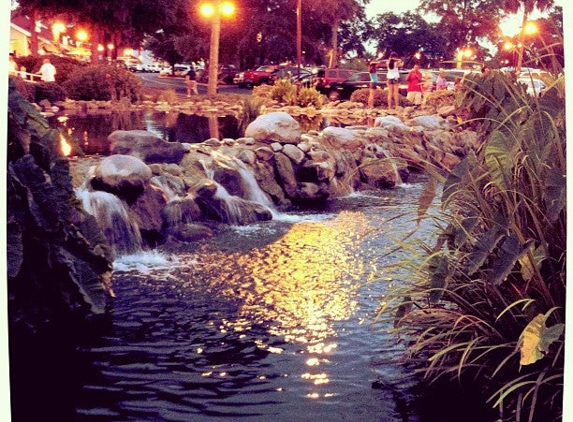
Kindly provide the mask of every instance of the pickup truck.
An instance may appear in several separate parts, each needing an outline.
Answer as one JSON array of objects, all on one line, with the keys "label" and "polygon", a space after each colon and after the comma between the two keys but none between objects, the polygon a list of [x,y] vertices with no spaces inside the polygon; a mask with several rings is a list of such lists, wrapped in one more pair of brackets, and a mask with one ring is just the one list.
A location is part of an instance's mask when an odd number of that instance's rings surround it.
[{"label": "pickup truck", "polygon": [[239,82],[239,86],[256,86],[264,84],[271,84],[271,75],[273,71],[277,69],[277,65],[263,65],[253,70],[249,70],[244,72],[243,81]]}]

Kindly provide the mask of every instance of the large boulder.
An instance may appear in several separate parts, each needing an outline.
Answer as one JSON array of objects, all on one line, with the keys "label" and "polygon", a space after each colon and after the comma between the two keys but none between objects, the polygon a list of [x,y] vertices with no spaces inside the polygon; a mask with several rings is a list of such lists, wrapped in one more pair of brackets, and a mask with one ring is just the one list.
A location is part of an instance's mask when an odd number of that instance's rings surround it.
[{"label": "large boulder", "polygon": [[112,154],[117,154],[132,155],[139,158],[146,163],[180,163],[186,151],[185,147],[179,142],[169,142],[150,132],[143,130],[132,130],[126,131],[120,130],[116,130],[107,137],[111,144],[111,150]]},{"label": "large boulder", "polygon": [[357,131],[339,127],[326,127],[323,132],[323,137],[326,144],[338,149],[346,149],[353,152],[358,150],[363,147],[363,136]]},{"label": "large boulder", "polygon": [[152,176],[152,171],[144,162],[134,156],[126,155],[112,155],[102,160],[96,168],[94,176],[91,181],[91,186],[96,190],[102,190],[116,195],[125,200],[129,203],[133,203],[144,190],[149,183]]},{"label": "large boulder", "polygon": [[300,124],[291,116],[284,112],[273,112],[256,117],[254,121],[250,123],[245,131],[245,136],[253,138],[257,141],[260,141],[268,143],[277,142],[289,144],[289,143],[296,144],[300,142],[301,132]]}]

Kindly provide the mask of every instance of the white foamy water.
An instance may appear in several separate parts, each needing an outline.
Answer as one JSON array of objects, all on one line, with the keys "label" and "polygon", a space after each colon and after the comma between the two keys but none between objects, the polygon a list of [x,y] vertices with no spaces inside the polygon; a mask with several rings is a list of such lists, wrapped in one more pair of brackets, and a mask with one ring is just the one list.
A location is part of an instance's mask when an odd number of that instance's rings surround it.
[{"label": "white foamy water", "polygon": [[163,270],[176,267],[181,266],[182,262],[174,255],[162,253],[155,250],[150,251],[144,251],[133,254],[118,256],[114,262],[114,272],[124,272],[133,271],[143,273],[149,273],[152,271]]}]

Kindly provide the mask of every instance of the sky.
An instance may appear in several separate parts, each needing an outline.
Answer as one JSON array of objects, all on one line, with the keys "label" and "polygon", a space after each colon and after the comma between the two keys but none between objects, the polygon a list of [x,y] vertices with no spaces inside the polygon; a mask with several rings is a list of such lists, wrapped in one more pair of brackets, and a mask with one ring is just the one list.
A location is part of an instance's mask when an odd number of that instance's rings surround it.
[{"label": "sky", "polygon": [[[368,17],[372,17],[382,13],[392,12],[396,14],[400,14],[409,11],[413,11],[419,4],[421,0],[402,0],[398,1],[390,0],[371,0],[369,4],[366,7],[366,12]],[[512,36],[518,33],[521,24],[522,14],[518,13],[517,15],[502,24],[502,29],[505,35]],[[555,5],[563,7],[566,0],[555,0]],[[532,19],[536,19],[540,16],[538,12],[534,12],[531,17]]]}]

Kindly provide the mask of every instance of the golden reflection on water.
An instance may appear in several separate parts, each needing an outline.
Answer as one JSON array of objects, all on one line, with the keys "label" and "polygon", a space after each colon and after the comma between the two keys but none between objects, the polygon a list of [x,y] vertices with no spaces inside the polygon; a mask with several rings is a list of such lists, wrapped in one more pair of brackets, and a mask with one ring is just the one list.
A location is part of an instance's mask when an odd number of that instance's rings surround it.
[{"label": "golden reflection on water", "polygon": [[[360,244],[363,237],[377,228],[370,223],[372,216],[366,218],[363,213],[356,211],[342,211],[330,220],[315,222],[296,223],[282,236],[261,247],[238,253],[215,252],[206,247],[206,253],[195,257],[186,270],[190,280],[206,284],[220,294],[240,299],[241,305],[236,318],[223,320],[218,328],[221,333],[233,332],[242,335],[255,324],[265,324],[270,335],[282,338],[285,342],[301,345],[306,358],[298,376],[309,384],[310,392],[305,396],[310,399],[321,399],[333,396],[327,389],[330,381],[327,370],[330,356],[337,348],[335,323],[349,319],[357,310],[356,290],[360,280],[367,280],[376,267],[363,259],[364,245]],[[282,354],[284,349],[276,345],[267,344],[268,339],[255,339],[256,346],[273,354]],[[215,376],[209,372],[203,376]]]},{"label": "golden reflection on water", "polygon": [[[331,220],[318,223],[300,223],[293,225],[289,231],[274,242],[263,247],[235,257],[240,270],[238,275],[243,281],[252,280],[248,286],[244,284],[241,290],[244,300],[239,319],[234,323],[242,330],[246,320],[252,320],[252,315],[264,315],[265,320],[273,322],[270,334],[283,337],[285,341],[305,345],[309,357],[306,361],[307,369],[302,371],[301,378],[318,387],[326,385],[331,381],[321,365],[329,362],[327,357],[336,349],[334,322],[348,319],[357,310],[357,302],[354,297],[357,279],[363,278],[365,270],[358,243],[360,237],[373,229],[361,212],[344,211]],[[330,397],[331,393],[312,392],[306,396],[312,398]],[[282,349],[259,344],[272,353],[282,353]]]}]

